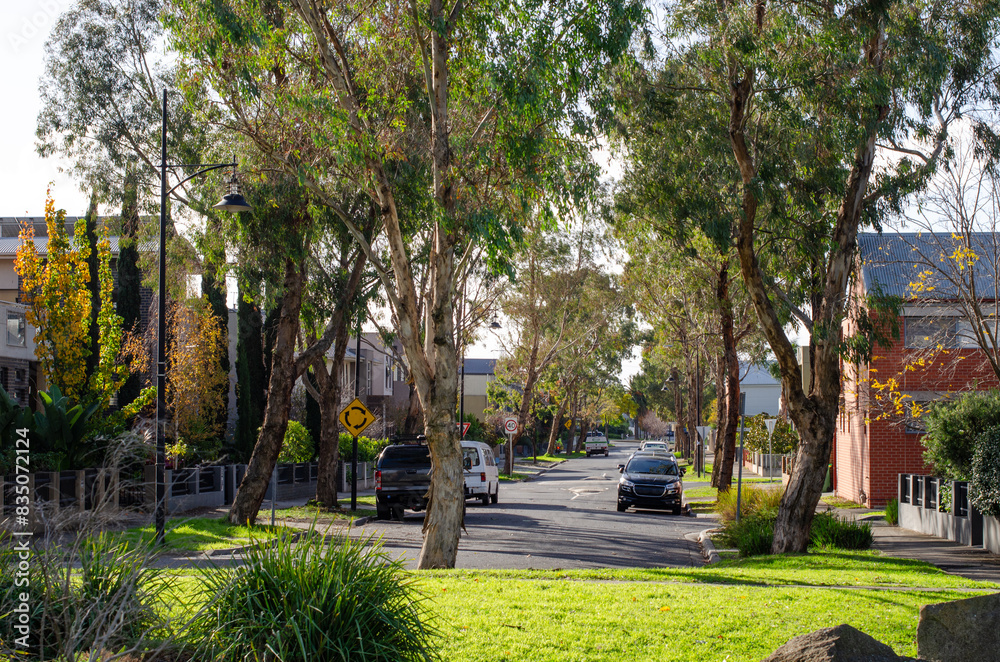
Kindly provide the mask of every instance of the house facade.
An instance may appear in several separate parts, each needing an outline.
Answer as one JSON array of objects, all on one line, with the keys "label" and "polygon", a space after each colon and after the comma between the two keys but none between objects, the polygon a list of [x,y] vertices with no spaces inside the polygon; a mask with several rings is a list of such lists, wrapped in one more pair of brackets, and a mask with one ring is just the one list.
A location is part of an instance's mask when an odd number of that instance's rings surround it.
[{"label": "house facade", "polygon": [[[971,321],[964,315],[957,299],[962,295],[947,283],[947,277],[936,277],[934,285],[928,285],[926,256],[942,256],[942,269],[947,270],[955,250],[950,236],[929,234],[885,234],[865,233],[858,235],[858,267],[851,291],[851,302],[863,302],[868,295],[880,293],[903,300],[897,320],[898,335],[889,348],[876,346],[868,363],[842,361],[842,391],[833,456],[835,493],[840,497],[877,508],[896,496],[898,473],[928,474],[934,471],[923,460],[921,415],[928,404],[968,390],[985,390],[999,385],[985,354],[975,341]],[[857,307],[843,324],[843,337],[853,336],[859,328]],[[977,275],[985,291],[992,289],[993,276],[984,262]]]},{"label": "house facade", "polygon": [[746,394],[744,406],[746,415],[753,416],[764,413],[774,416],[778,413],[781,394],[781,383],[770,374],[766,367],[744,363],[740,363],[740,392]]}]

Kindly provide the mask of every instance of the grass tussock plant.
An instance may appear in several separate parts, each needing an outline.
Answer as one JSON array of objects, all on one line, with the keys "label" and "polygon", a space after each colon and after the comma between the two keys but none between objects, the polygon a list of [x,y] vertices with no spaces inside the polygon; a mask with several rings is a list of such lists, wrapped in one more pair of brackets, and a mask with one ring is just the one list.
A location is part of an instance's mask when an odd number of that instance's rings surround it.
[{"label": "grass tussock plant", "polygon": [[870,523],[850,520],[842,520],[832,513],[819,513],[814,517],[810,531],[810,544],[815,547],[840,549],[845,550],[865,550],[871,547],[873,540],[873,535]]},{"label": "grass tussock plant", "polygon": [[897,498],[892,498],[887,502],[885,510],[885,518],[887,523],[893,526],[898,525],[898,520],[899,504]]},{"label": "grass tussock plant", "polygon": [[741,518],[739,522],[734,520],[726,524],[718,538],[720,543],[725,547],[737,549],[740,557],[765,555],[770,553],[773,540],[774,518],[758,514],[754,514],[748,517]]},{"label": "grass tussock plant", "polygon": [[[105,660],[110,651],[120,654],[154,654],[172,647],[169,624],[162,615],[165,611],[164,591],[168,588],[168,579],[151,564],[155,554],[151,548],[130,546],[108,535],[93,535],[82,538],[69,547],[39,546],[27,553],[27,558],[9,548],[0,553],[0,659],[22,660],[33,659],[74,661]],[[28,612],[20,612],[22,592],[27,594]],[[27,630],[29,647],[18,641]]]},{"label": "grass tussock plant", "polygon": [[244,556],[244,566],[211,569],[204,576],[204,591],[216,599],[205,612],[195,634],[200,644],[197,659],[212,659],[218,662],[251,660],[255,661],[308,662],[434,661],[437,632],[429,623],[429,610],[412,577],[407,575],[398,561],[389,560],[376,540],[327,539],[313,532],[297,541],[289,534],[281,534],[273,545],[251,547]]},{"label": "grass tussock plant", "polygon": [[[741,518],[748,518],[759,514],[765,517],[776,515],[783,493],[782,489],[764,489],[748,485],[743,485],[740,497],[740,510]],[[718,493],[715,509],[723,523],[735,522],[737,509],[737,489],[733,487],[727,491]]]}]

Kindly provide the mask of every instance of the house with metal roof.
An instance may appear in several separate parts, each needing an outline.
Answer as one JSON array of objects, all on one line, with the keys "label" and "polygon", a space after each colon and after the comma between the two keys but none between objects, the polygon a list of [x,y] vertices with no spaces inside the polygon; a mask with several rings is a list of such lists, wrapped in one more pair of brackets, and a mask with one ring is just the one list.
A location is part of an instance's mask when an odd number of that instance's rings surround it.
[{"label": "house with metal roof", "polygon": [[998,311],[996,266],[1000,261],[1000,236],[988,232],[965,235],[922,233],[859,233],[856,273],[851,286],[850,312],[842,327],[844,338],[857,333],[860,314],[867,309],[866,297],[877,295],[897,297],[901,302],[897,323],[898,335],[889,348],[876,347],[870,362],[842,362],[842,391],[833,456],[835,492],[840,497],[871,506],[881,506],[896,495],[898,473],[934,473],[923,461],[921,413],[928,404],[967,390],[996,388],[999,384],[988,357],[976,341],[976,317],[967,313],[971,304]]},{"label": "house with metal roof", "polygon": [[753,416],[763,413],[776,415],[779,409],[779,402],[781,395],[781,382],[774,378],[766,367],[740,362],[740,392],[746,394],[744,407],[747,416]]}]

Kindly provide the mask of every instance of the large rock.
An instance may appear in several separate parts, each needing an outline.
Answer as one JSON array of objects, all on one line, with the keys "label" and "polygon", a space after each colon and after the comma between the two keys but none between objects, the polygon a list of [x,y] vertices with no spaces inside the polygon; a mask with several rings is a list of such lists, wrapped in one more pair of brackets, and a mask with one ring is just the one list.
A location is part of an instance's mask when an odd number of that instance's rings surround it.
[{"label": "large rock", "polygon": [[909,659],[898,656],[890,647],[849,625],[843,624],[835,627],[825,628],[793,638],[768,657],[764,662],[896,662]]},{"label": "large rock", "polygon": [[922,606],[917,631],[918,654],[921,659],[930,662],[960,662],[1000,660],[1000,594],[995,593],[966,599]]}]

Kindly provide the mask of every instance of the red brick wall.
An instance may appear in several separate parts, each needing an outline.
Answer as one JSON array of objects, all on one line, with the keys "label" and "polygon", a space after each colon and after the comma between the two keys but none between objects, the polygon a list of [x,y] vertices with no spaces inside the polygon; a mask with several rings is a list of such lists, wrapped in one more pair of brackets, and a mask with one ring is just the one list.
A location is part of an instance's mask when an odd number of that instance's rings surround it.
[{"label": "red brick wall", "polygon": [[[914,394],[921,400],[921,393],[956,393],[974,389],[983,390],[1000,386],[981,350],[968,348],[937,351],[906,349],[902,337],[890,350],[878,349],[877,354],[870,364],[871,373],[862,368],[860,380],[849,365],[843,372],[844,406],[838,424],[835,453],[837,466],[837,495],[857,502],[863,491],[869,505],[877,508],[896,495],[898,473],[934,473],[923,461],[919,434],[906,432],[905,417],[899,414],[893,402],[894,398],[885,390],[873,389],[863,376],[867,373],[873,382],[884,382],[891,378],[898,380],[897,393]],[[843,415],[860,410],[856,417],[852,416],[850,433],[845,431]],[[844,326],[845,333],[852,331],[850,323]],[[866,426],[862,417],[866,411],[868,419]],[[901,332],[905,322],[900,319]],[[913,400],[902,399],[908,405]]]}]

